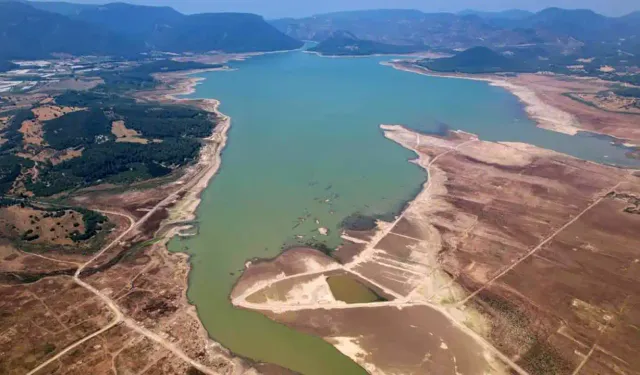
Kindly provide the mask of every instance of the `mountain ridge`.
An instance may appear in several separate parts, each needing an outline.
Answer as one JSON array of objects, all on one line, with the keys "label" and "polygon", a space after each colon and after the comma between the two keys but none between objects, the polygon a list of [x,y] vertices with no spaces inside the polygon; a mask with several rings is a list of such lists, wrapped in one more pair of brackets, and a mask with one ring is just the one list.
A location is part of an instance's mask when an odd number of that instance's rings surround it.
[{"label": "mountain ridge", "polygon": [[76,55],[102,54],[107,55],[131,55],[136,53],[144,47],[141,41],[128,39],[121,35],[83,21],[72,19],[57,13],[48,12],[34,8],[25,3],[12,1],[5,1],[0,3],[0,59],[27,59],[44,57],[56,53],[65,53]]},{"label": "mountain ridge", "polygon": [[247,13],[209,13],[185,15],[169,7],[157,7],[119,3],[111,3],[103,5],[74,7],[69,3],[55,2],[53,6],[44,6],[58,11],[40,10],[44,2],[36,3],[36,7],[25,1],[0,1],[0,59],[25,59],[46,58],[57,52],[74,55],[103,55],[129,57],[152,51],[162,51],[179,53],[219,51],[231,53],[262,52],[297,49],[304,44],[282,33],[266,22],[261,16]]},{"label": "mountain ridge", "polygon": [[364,56],[376,54],[407,54],[429,50],[429,46],[419,45],[412,46],[410,45],[399,45],[389,44],[368,40],[359,39],[350,32],[341,30],[333,33],[326,39],[318,44],[314,47],[309,49],[309,51],[318,53],[325,56]]},{"label": "mountain ridge", "polygon": [[456,13],[427,13],[416,10],[373,10],[338,12],[320,14],[310,17],[295,19],[290,18],[273,20],[270,23],[284,33],[297,39],[321,41],[336,30],[346,30],[353,33],[358,38],[393,44],[425,44],[437,47],[468,48],[476,45],[497,46],[537,43],[567,43],[571,38],[581,42],[612,42],[618,39],[640,34],[640,12],[635,12],[619,17],[608,17],[589,10],[576,9],[547,8],[535,13],[517,10],[509,10],[501,12],[482,12],[469,10]]}]

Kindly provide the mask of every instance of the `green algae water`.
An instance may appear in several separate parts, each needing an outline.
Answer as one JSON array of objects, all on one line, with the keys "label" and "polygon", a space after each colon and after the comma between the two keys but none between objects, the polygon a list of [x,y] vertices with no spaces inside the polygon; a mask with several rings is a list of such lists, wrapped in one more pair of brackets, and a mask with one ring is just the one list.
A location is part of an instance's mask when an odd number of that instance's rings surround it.
[{"label": "green algae water", "polygon": [[368,303],[380,301],[385,301],[372,290],[349,275],[337,275],[335,276],[329,276],[326,280],[335,299],[349,303]]},{"label": "green algae water", "polygon": [[[221,170],[202,195],[202,202],[197,211],[199,234],[188,239],[172,241],[170,249],[190,253],[193,266],[188,294],[211,337],[242,357],[278,364],[306,375],[363,374],[364,370],[321,339],[300,333],[273,322],[259,314],[233,308],[229,301],[229,294],[246,261],[258,257],[274,257],[284,245],[299,241],[321,240],[331,246],[339,244],[339,223],[349,214],[380,215],[396,212],[417,193],[425,179],[425,172],[407,161],[413,154],[383,137],[379,124],[403,124],[421,131],[434,131],[444,127],[472,132],[487,140],[523,141],[595,161],[629,164],[624,150],[611,145],[609,141],[588,136],[569,136],[536,128],[516,98],[504,90],[482,82],[421,76],[380,65],[382,57],[331,59],[298,52],[265,55],[230,64],[235,70],[204,73],[205,79],[191,97],[220,99],[222,112],[232,117],[228,146],[223,153]],[[319,236],[318,227],[329,228],[329,236]]]}]

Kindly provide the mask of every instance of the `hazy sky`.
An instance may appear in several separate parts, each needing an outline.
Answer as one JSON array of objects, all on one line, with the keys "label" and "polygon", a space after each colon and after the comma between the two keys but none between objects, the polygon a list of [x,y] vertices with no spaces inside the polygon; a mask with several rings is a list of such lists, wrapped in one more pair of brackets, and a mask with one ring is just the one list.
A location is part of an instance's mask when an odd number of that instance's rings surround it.
[{"label": "hazy sky", "polygon": [[117,1],[148,5],[167,5],[185,13],[229,11],[259,13],[267,18],[288,17],[301,17],[319,13],[344,10],[387,8],[408,8],[426,11],[442,11],[453,12],[465,9],[487,10],[491,11],[517,8],[535,11],[546,7],[555,6],[566,8],[588,8],[607,15],[621,15],[640,9],[640,0],[81,0],[75,1],[71,2],[92,3],[102,3]]}]

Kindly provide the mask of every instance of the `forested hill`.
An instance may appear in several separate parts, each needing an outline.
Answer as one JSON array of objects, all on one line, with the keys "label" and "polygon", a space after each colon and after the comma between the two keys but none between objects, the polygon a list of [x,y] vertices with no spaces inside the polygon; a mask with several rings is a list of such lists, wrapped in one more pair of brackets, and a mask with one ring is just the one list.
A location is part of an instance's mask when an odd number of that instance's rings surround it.
[{"label": "forested hill", "polygon": [[[154,79],[153,73],[219,68],[223,66],[193,62],[180,62],[168,59],[162,60],[154,59],[143,62],[131,62],[125,67],[117,65],[110,69],[106,68],[90,73],[102,79],[103,83],[87,91],[55,92],[44,101],[37,100],[29,108],[0,110],[0,195],[19,196],[27,191],[39,196],[49,196],[102,183],[125,185],[150,179],[166,176],[195,161],[203,144],[202,138],[209,136],[219,120],[215,114],[180,103],[158,103],[137,101],[129,96],[130,92],[156,87],[160,83]],[[23,134],[24,129],[39,129],[35,137]]]},{"label": "forested hill", "polygon": [[428,46],[420,45],[397,45],[389,44],[368,40],[363,40],[356,37],[352,34],[347,32],[339,32],[334,34],[314,47],[309,50],[328,56],[361,56],[377,54],[405,54],[429,50]]},{"label": "forested hill", "polygon": [[66,3],[34,3],[0,0],[0,59],[29,59],[50,57],[52,53],[66,53],[74,55],[108,55],[129,57],[153,50],[179,53],[212,51],[235,52],[259,52],[295,49],[301,47],[302,43],[280,32],[257,15],[236,13],[219,13],[184,15],[168,7],[139,6],[122,3],[115,3],[98,6],[82,6]]},{"label": "forested hill", "polygon": [[[640,84],[640,75],[633,69],[640,64],[640,57],[623,55],[608,55],[596,56],[586,59],[582,58],[578,59],[575,55],[567,55],[546,50],[540,47],[517,48],[508,50],[493,50],[486,47],[473,47],[448,58],[430,59],[419,60],[416,64],[437,72],[449,72],[473,74],[484,73],[521,73],[544,72],[582,76],[598,77],[607,80],[629,83],[635,85]],[[587,53],[591,53],[594,49],[586,49]],[[611,70],[601,68],[607,65]]]},{"label": "forested hill", "polygon": [[515,57],[507,57],[485,47],[474,47],[449,58],[431,59],[426,59],[418,62],[418,64],[434,71],[441,72],[464,73],[474,74],[481,73],[514,72],[530,72],[535,71],[537,67],[523,61]]}]

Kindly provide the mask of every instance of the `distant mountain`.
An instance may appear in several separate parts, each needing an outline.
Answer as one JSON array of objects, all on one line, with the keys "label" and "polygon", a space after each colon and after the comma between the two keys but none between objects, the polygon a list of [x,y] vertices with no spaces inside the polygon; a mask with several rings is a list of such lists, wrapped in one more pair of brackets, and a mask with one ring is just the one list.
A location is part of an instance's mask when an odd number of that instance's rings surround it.
[{"label": "distant mountain", "polygon": [[112,31],[141,38],[150,48],[170,52],[204,52],[216,50],[228,52],[257,52],[295,49],[301,47],[303,43],[281,33],[257,15],[240,13],[212,13],[184,15],[169,7],[140,6],[122,3],[113,3],[102,6],[84,9],[75,18],[98,24]]},{"label": "distant mountain", "polygon": [[474,74],[481,73],[512,72],[530,72],[536,70],[523,61],[505,56],[485,47],[474,47],[459,53],[449,58],[433,59],[427,59],[419,61],[418,64],[436,72],[449,72]]},{"label": "distant mountain", "polygon": [[273,25],[286,34],[300,40],[312,40],[320,42],[329,37],[334,31],[343,30],[351,32],[359,39],[370,40],[382,43],[404,45],[428,45],[437,47],[456,48],[464,48],[475,45],[484,44],[488,45],[499,44],[519,44],[532,42],[531,35],[520,31],[507,30],[494,27],[477,15],[468,15],[464,16],[448,13],[433,13],[429,14],[414,10],[373,10],[332,13],[299,19],[284,19],[272,21]]},{"label": "distant mountain", "polygon": [[68,16],[75,15],[79,14],[82,10],[91,8],[96,7],[96,5],[88,4],[84,4],[64,2],[60,2],[54,1],[55,2],[32,1],[22,1],[38,9]]},{"label": "distant mountain", "polygon": [[296,49],[302,47],[303,43],[282,33],[270,25],[261,17],[253,14],[233,13],[205,13],[186,16],[183,20],[172,27],[154,31],[149,41],[156,48],[164,51],[181,52],[185,51],[202,52],[217,50],[228,52],[242,53],[247,52],[263,52]]},{"label": "distant mountain", "polygon": [[533,15],[534,13],[527,11],[518,9],[514,9],[496,12],[490,12],[471,10],[469,9],[456,13],[461,16],[474,15],[478,16],[484,19],[500,19],[519,20],[527,18]]},{"label": "distant mountain", "polygon": [[636,11],[634,12],[633,12],[619,18],[624,22],[640,22],[640,11]]},{"label": "distant mountain", "polygon": [[12,63],[12,62],[5,60],[0,60],[0,72],[5,72],[14,69],[18,68],[18,65]]},{"label": "distant mountain", "polygon": [[92,54],[125,56],[141,52],[144,48],[143,42],[129,39],[121,35],[83,21],[71,19],[62,15],[36,9],[29,5],[18,2],[0,2],[0,58],[9,59],[25,59],[46,57],[53,53],[64,53],[76,55],[87,55]]},{"label": "distant mountain", "polygon": [[286,34],[300,40],[311,40],[320,42],[332,36],[336,31],[347,31],[362,39],[398,44],[414,44],[407,41],[409,35],[404,33],[403,23],[412,25],[419,21],[422,16],[422,12],[411,10],[390,10],[369,10],[328,13],[300,19],[294,19],[290,18],[270,21],[274,26]]},{"label": "distant mountain", "polygon": [[620,39],[640,38],[640,11],[623,17],[607,17],[588,10],[570,10],[555,8],[548,8],[535,14],[519,10],[513,10],[502,12],[488,12],[464,11],[458,14],[444,13],[425,13],[415,10],[386,10],[346,12],[323,14],[300,19],[285,19],[272,21],[273,25],[286,34],[298,39],[307,40],[322,41],[337,30],[345,30],[354,34],[357,38],[398,45],[427,45],[452,49],[467,48],[480,45],[495,48],[508,46],[538,44],[543,45],[560,45],[572,50],[584,43],[617,43]]},{"label": "distant mountain", "polygon": [[309,50],[310,51],[319,53],[323,55],[332,56],[344,56],[348,55],[357,56],[361,56],[377,54],[405,54],[428,50],[428,47],[423,45],[419,46],[401,45],[386,44],[374,41],[360,39],[348,32],[340,31],[334,33],[328,38]]},{"label": "distant mountain", "polygon": [[127,35],[139,36],[146,38],[156,31],[160,31],[165,28],[171,28],[176,24],[182,21],[186,16],[169,7],[160,7],[142,6],[123,3],[112,3],[103,5],[84,8],[74,15],[74,18],[100,25],[112,31]]},{"label": "distant mountain", "polygon": [[611,18],[596,13],[590,10],[569,10],[557,8],[548,8],[537,13],[523,20],[518,21],[518,26],[540,30],[560,36],[568,36],[584,42],[600,41],[607,40],[616,40],[627,32],[626,28],[619,30],[620,24],[619,19]]},{"label": "distant mountain", "polygon": [[154,7],[115,3],[98,6],[78,6],[67,3],[33,3],[36,7],[49,8],[51,12],[38,9],[26,2],[0,0],[0,59],[24,59],[48,57],[53,53],[66,53],[74,55],[104,55],[129,56],[153,50],[173,52],[197,52],[220,51],[236,53],[243,52],[260,52],[295,49],[301,47],[302,43],[280,32],[257,15],[237,13],[216,13],[184,15],[168,7]]}]

